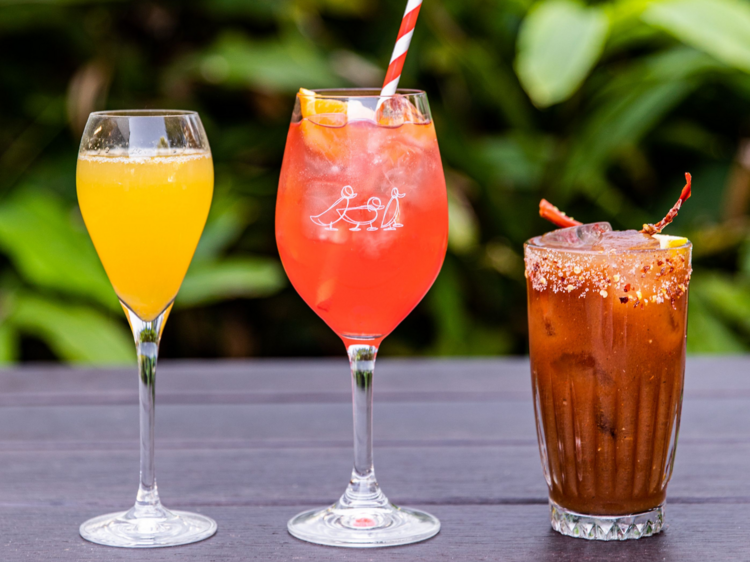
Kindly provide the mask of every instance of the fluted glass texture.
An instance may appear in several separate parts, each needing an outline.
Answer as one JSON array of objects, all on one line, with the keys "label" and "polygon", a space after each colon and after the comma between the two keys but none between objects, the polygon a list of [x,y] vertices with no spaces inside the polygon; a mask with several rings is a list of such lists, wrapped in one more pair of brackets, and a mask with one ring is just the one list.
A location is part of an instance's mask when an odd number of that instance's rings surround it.
[{"label": "fluted glass texture", "polygon": [[689,243],[679,248],[617,252],[570,251],[538,247],[531,241],[525,248],[532,385],[541,459],[552,502],[578,514],[613,516],[647,512],[663,504],[672,470],[679,428],[684,378],[687,305],[691,250]]}]

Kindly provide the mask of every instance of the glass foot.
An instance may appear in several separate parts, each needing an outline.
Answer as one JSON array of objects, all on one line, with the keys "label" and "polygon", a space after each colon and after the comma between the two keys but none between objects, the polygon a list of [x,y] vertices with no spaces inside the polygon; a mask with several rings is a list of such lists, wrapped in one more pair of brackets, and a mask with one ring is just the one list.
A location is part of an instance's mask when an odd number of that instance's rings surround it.
[{"label": "glass foot", "polygon": [[309,542],[323,545],[344,547],[361,548],[392,546],[409,544],[429,539],[438,533],[441,525],[439,520],[428,513],[413,509],[401,508],[389,503],[381,507],[366,507],[362,508],[342,507],[338,503],[328,508],[312,510],[298,514],[288,522],[288,530],[294,537]]},{"label": "glass foot", "polygon": [[615,516],[585,515],[568,510],[550,500],[550,515],[552,528],[563,535],[591,540],[600,540],[604,541],[636,539],[655,535],[665,528],[664,521],[665,503],[649,511],[635,514]]},{"label": "glass foot", "polygon": [[83,538],[94,543],[113,547],[136,548],[151,548],[183,545],[200,541],[210,537],[216,533],[217,525],[213,519],[199,514],[180,511],[170,511],[160,506],[158,510],[145,514],[141,513],[136,517],[133,509],[127,512],[113,513],[92,518],[81,525],[79,531]]}]

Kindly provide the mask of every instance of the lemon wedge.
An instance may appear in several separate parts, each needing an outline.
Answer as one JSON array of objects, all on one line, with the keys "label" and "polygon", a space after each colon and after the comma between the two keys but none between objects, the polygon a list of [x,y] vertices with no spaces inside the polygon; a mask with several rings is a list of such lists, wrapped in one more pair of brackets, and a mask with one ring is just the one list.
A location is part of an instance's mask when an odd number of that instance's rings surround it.
[{"label": "lemon wedge", "polygon": [[682,237],[658,234],[655,234],[652,236],[660,242],[660,248],[663,249],[675,248],[680,247],[684,245],[688,242],[688,238]]}]

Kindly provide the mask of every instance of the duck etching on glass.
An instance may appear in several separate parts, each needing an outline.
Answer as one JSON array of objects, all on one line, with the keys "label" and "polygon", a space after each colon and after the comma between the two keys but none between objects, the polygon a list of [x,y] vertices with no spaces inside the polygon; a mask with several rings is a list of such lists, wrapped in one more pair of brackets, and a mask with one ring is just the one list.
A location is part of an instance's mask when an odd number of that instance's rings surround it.
[{"label": "duck etching on glass", "polygon": [[391,197],[385,209],[381,223],[381,228],[385,230],[395,230],[404,226],[399,222],[400,214],[400,205],[398,200],[405,197],[406,193],[399,193],[398,188],[394,187],[391,191]]},{"label": "duck etching on glass", "polygon": [[379,197],[370,197],[365,205],[349,208],[342,215],[342,219],[347,222],[354,225],[354,228],[350,228],[351,231],[359,231],[361,226],[368,226],[367,231],[377,231],[379,229],[372,224],[377,220],[379,211],[384,208]]},{"label": "duck etching on glass", "polygon": [[367,231],[377,231],[379,228],[375,226],[380,211],[385,209],[380,222],[380,229],[392,231],[404,226],[399,222],[400,216],[400,205],[398,200],[405,197],[405,193],[400,193],[396,187],[391,190],[391,197],[387,205],[383,205],[379,197],[370,197],[365,204],[357,206],[351,206],[351,202],[357,195],[351,186],[348,185],[342,188],[340,197],[322,213],[310,216],[312,222],[321,226],[330,231],[339,230],[333,226],[342,220],[354,226],[348,230],[359,231],[365,226]]},{"label": "duck etching on glass", "polygon": [[[313,223],[324,226],[326,230],[333,231],[338,230],[332,226],[342,220],[346,214],[348,209],[350,200],[358,195],[353,191],[352,186],[348,185],[342,188],[340,198],[335,201],[331,206],[321,213],[310,217]],[[337,207],[345,200],[345,205],[341,208]]]}]

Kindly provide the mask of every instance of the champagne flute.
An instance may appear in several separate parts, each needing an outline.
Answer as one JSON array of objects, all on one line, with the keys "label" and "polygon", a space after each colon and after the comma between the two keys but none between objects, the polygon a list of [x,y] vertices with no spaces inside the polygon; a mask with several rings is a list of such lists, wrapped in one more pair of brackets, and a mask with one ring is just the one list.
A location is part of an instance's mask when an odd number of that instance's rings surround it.
[{"label": "champagne flute", "polygon": [[154,451],[155,376],[159,344],[163,328],[204,228],[213,193],[213,165],[207,138],[198,114],[190,111],[157,110],[129,111],[92,112],[87,122],[79,150],[77,169],[77,190],[80,209],[96,250],[124,310],[134,335],[139,372],[140,418],[140,484],[134,507],[126,512],[101,515],[80,525],[80,535],[91,542],[118,547],[162,547],[192,543],[212,536],[217,528],[215,521],[202,515],[166,509],[160,502],[155,476]]},{"label": "champagne flute", "polygon": [[300,90],[288,135],[279,185],[276,212],[276,238],[284,269],[301,298],[341,337],[348,351],[352,376],[354,428],[354,466],[350,483],[342,497],[331,507],[303,512],[288,522],[289,533],[308,542],[337,546],[368,547],[406,544],[427,539],[439,532],[440,522],[429,513],[394,506],[382,492],[374,475],[372,448],[372,384],[376,356],[381,342],[420,302],[438,275],[447,249],[448,215],[446,188],[437,141],[425,92],[400,89],[395,95],[383,96],[375,90]]}]

